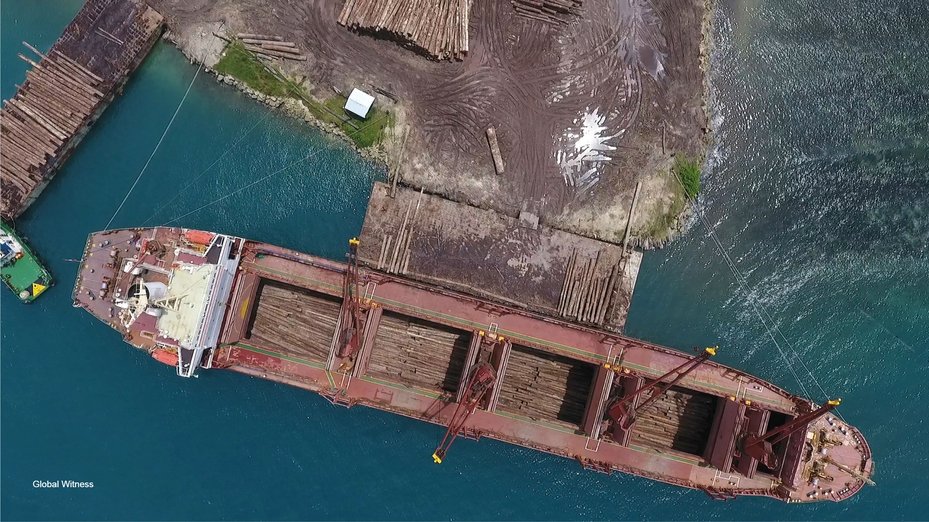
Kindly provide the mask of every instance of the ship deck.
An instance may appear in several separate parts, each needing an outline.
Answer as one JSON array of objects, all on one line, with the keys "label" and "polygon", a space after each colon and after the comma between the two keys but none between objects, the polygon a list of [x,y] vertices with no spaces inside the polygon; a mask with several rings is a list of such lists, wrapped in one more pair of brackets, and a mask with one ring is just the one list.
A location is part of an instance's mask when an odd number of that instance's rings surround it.
[{"label": "ship deck", "polygon": [[[226,324],[216,362],[237,371],[299,386],[325,394],[337,402],[366,405],[445,425],[453,412],[456,391],[466,370],[469,343],[481,332],[495,332],[513,341],[507,362],[499,380],[499,395],[491,408],[478,410],[468,422],[471,436],[487,436],[577,459],[594,468],[617,469],[690,487],[736,490],[743,494],[773,494],[779,480],[763,471],[750,478],[722,472],[708,465],[703,455],[718,397],[730,396],[787,414],[795,413],[796,405],[788,393],[743,373],[714,364],[705,365],[683,381],[681,387],[645,411],[625,446],[599,434],[603,403],[610,390],[598,372],[607,361],[656,377],[685,361],[685,354],[624,337],[579,327],[569,327],[541,317],[370,270],[361,270],[365,301],[370,304],[363,345],[355,367],[341,370],[332,352],[337,340],[339,302],[344,266],[264,244],[247,243],[230,308],[237,316]],[[268,288],[288,288],[287,304],[267,299]],[[255,331],[270,315],[279,319],[274,330]],[[302,319],[294,319],[313,305],[317,308]],[[307,321],[315,325],[304,331]]]},{"label": "ship deck", "polygon": [[[206,366],[219,367],[312,390],[341,405],[365,405],[441,425],[449,423],[464,386],[487,339],[496,339],[489,360],[498,376],[488,400],[469,418],[465,433],[477,438],[485,436],[579,460],[584,466],[602,471],[616,470],[723,495],[765,495],[796,502],[847,498],[863,486],[861,480],[837,467],[827,467],[828,481],[813,480],[823,471],[820,450],[829,445],[829,456],[853,471],[870,474],[872,465],[867,444],[855,429],[833,417],[819,419],[779,448],[786,460],[782,470],[766,470],[752,459],[740,458],[734,448],[742,421],[763,431],[799,414],[803,401],[768,382],[710,361],[703,364],[642,412],[624,437],[605,429],[605,408],[619,390],[633,389],[691,359],[684,353],[606,331],[570,324],[374,270],[360,269],[359,294],[363,312],[358,353],[350,360],[336,356],[342,343],[342,289],[346,265],[265,244],[235,239],[241,255],[230,292],[218,305],[226,310],[217,346]],[[90,237],[75,292],[75,303],[123,332],[130,344],[155,352],[172,341],[145,334],[147,314],[127,330],[114,320],[104,299],[92,299],[100,273],[111,273],[138,250],[139,237],[158,239],[168,246],[181,229],[104,232]],[[169,267],[185,261],[167,247],[154,259],[148,251],[141,259],[148,265]],[[217,262],[206,251],[201,262]]]}]

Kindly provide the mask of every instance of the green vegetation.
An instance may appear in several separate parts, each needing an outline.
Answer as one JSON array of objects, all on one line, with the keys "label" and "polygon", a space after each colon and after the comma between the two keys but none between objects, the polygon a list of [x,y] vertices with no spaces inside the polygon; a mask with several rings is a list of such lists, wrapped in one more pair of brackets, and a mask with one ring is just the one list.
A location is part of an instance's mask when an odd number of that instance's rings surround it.
[{"label": "green vegetation", "polygon": [[701,173],[699,165],[692,159],[682,156],[677,156],[674,163],[673,168],[674,173],[680,180],[683,186],[684,194],[687,199],[695,199],[700,190],[700,181]]},{"label": "green vegetation", "polygon": [[214,68],[217,72],[235,77],[253,89],[264,94],[277,97],[289,97],[301,100],[313,116],[319,120],[337,126],[361,148],[366,148],[379,143],[383,140],[386,130],[394,124],[394,116],[390,112],[374,106],[365,121],[355,118],[346,113],[344,109],[345,98],[337,95],[320,102],[310,95],[303,86],[289,79],[279,72],[272,69],[244,47],[242,43],[234,41],[227,45],[223,56]]},{"label": "green vegetation", "polygon": [[267,68],[254,54],[249,51],[239,42],[234,41],[226,47],[223,56],[214,68],[219,73],[232,76],[241,81],[253,89],[264,94],[277,97],[290,96],[290,90],[288,84],[270,72]]},{"label": "green vegetation", "polygon": [[345,98],[340,96],[334,96],[321,103],[307,96],[302,98],[304,104],[317,119],[337,126],[356,143],[357,147],[364,148],[380,143],[383,139],[386,130],[394,124],[394,117],[390,112],[374,106],[369,113],[367,119],[363,120],[348,115],[344,110]]},{"label": "green vegetation", "polygon": [[670,184],[673,194],[671,203],[667,211],[656,215],[650,220],[642,236],[646,238],[662,241],[667,239],[672,228],[685,207],[686,202],[684,190],[681,185],[675,181]]}]

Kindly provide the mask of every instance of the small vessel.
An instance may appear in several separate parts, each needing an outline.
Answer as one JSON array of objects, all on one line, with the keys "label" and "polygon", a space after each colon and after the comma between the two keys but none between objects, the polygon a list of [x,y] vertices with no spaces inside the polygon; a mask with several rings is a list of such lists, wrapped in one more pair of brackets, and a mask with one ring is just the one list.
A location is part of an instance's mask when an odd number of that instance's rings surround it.
[{"label": "small vessel", "polygon": [[13,228],[4,221],[0,221],[0,273],[4,283],[22,302],[29,303],[33,301],[53,284],[53,280],[50,274],[24,240],[18,236]]},{"label": "small vessel", "polygon": [[444,436],[430,455],[438,465],[449,460],[449,448],[458,436],[487,437],[577,460],[586,468],[606,473],[622,472],[702,491],[717,499],[760,495],[789,502],[844,501],[870,483],[875,464],[863,434],[834,412],[838,399],[817,404],[749,374],[711,361],[717,347],[703,348],[695,356],[603,330],[581,326],[358,265],[357,240],[352,240],[347,264],[229,235],[179,228],[160,227],[103,231],[89,235],[73,293],[74,303],[121,333],[126,341],[187,378],[202,370],[225,369],[310,390],[341,406],[363,405],[446,427]]}]

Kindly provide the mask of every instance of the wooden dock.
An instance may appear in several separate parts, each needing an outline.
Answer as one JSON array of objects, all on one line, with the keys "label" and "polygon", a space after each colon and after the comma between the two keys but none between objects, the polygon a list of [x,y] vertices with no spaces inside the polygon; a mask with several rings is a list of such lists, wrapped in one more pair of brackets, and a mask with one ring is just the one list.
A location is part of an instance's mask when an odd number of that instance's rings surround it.
[{"label": "wooden dock", "polygon": [[131,73],[137,68],[159,37],[163,24],[163,17],[140,0],[88,0],[49,51],[45,53],[25,42],[19,57],[32,66],[14,97],[4,102],[0,118],[0,140],[2,159],[0,163],[0,215],[8,219],[16,218],[35,200],[102,112],[120,91]]},{"label": "wooden dock", "polygon": [[623,328],[641,260],[641,253],[626,250],[621,246],[588,238],[442,198],[399,187],[394,197],[389,196],[390,187],[382,183],[376,183],[371,196],[360,238],[359,258],[362,263],[373,268],[476,295],[501,303],[618,332]]}]

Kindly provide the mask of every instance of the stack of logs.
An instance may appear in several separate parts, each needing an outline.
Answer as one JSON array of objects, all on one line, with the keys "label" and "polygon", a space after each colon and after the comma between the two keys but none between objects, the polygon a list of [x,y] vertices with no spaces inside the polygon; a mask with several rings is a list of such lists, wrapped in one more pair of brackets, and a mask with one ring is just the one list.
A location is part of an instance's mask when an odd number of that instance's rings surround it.
[{"label": "stack of logs", "polygon": [[498,408],[503,411],[527,417],[549,421],[559,421],[577,427],[582,421],[594,371],[593,366],[530,348],[514,345],[507,365],[505,378],[503,379]]},{"label": "stack of logs", "polygon": [[553,24],[567,24],[571,19],[579,14],[582,4],[582,0],[512,0],[512,3],[518,15],[528,18],[534,19]]},{"label": "stack of logs", "polygon": [[267,35],[247,33],[238,33],[237,36],[246,49],[254,53],[268,57],[301,61],[306,61],[307,57],[299,50],[294,42],[286,41],[280,36]]},{"label": "stack of logs", "polygon": [[414,227],[421,203],[423,193],[422,189],[414,211],[411,200],[409,204],[397,235],[384,234],[379,257],[376,266],[377,270],[383,270],[388,273],[399,274],[406,274],[408,270],[411,252],[411,244]]},{"label": "stack of logs", "polygon": [[278,283],[263,283],[259,295],[253,325],[248,335],[249,342],[262,347],[282,351],[288,354],[323,361],[327,360],[330,346],[339,316],[341,304],[333,299],[311,294],[306,291],[289,287]]},{"label": "stack of logs", "polygon": [[452,392],[456,391],[463,369],[468,348],[469,336],[462,332],[443,327],[439,325],[385,311],[380,321],[375,342],[368,364],[367,373],[376,376],[427,388]]},{"label": "stack of logs", "polygon": [[706,445],[709,430],[713,421],[715,398],[701,394],[694,394],[672,389],[662,395],[662,397],[639,413],[633,428],[631,442],[659,449],[673,449],[697,455],[702,454]]},{"label": "stack of logs", "polygon": [[15,213],[13,198],[21,198],[32,193],[35,187],[43,184],[50,173],[46,172],[46,165],[61,152],[72,138],[89,121],[104,97],[104,93],[97,89],[103,79],[55,49],[47,57],[27,42],[22,43],[39,58],[39,63],[22,54],[17,55],[33,67],[26,75],[26,80],[13,98],[5,102],[0,119],[0,131],[2,135],[2,177],[4,182],[3,215]]},{"label": "stack of logs", "polygon": [[412,47],[420,50],[438,59],[461,59],[468,50],[469,41],[468,30],[471,0],[347,0],[338,19],[338,23],[349,28],[377,33],[385,33]]},{"label": "stack of logs", "polygon": [[619,264],[615,264],[606,275],[599,275],[600,251],[594,260],[589,258],[579,263],[576,249],[569,260],[559,302],[558,313],[565,318],[593,324],[602,325],[608,316],[609,309],[615,295],[615,289],[621,275],[621,270]]}]

